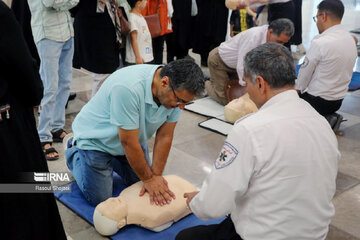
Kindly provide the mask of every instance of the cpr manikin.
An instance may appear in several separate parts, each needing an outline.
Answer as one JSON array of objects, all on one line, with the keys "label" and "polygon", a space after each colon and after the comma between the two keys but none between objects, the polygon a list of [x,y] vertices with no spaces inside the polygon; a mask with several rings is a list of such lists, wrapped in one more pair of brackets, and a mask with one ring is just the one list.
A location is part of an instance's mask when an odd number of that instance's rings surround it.
[{"label": "cpr manikin", "polygon": [[197,191],[197,188],[185,180],[175,175],[163,176],[167,181],[170,189],[174,192],[176,199],[172,200],[170,204],[162,206],[154,205],[150,205],[149,195],[147,192],[143,197],[138,196],[143,185],[143,182],[138,182],[123,190],[118,197],[110,198],[98,205],[95,209],[93,219],[96,230],[103,235],[112,235],[127,224],[135,224],[157,232],[165,229],[171,226],[173,222],[175,222],[191,213],[190,209],[186,206],[186,199],[183,197],[184,193],[189,192]]},{"label": "cpr manikin", "polygon": [[246,94],[242,96],[239,98],[233,100],[225,106],[224,110],[224,114],[226,121],[233,123],[237,120],[246,115],[254,112],[258,111],[258,109],[253,101],[249,98],[249,94],[247,92]]}]

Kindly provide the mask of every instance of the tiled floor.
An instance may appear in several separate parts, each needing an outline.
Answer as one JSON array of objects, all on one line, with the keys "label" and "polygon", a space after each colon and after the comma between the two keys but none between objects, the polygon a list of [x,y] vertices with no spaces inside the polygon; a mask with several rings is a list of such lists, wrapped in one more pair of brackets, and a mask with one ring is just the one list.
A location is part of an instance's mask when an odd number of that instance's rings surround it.
[{"label": "tiled floor", "polygon": [[[341,110],[347,121],[342,124],[340,130],[345,134],[338,137],[339,147],[343,157],[339,163],[339,170],[336,195],[333,201],[336,209],[336,214],[332,220],[327,240],[360,240],[360,116],[360,91],[348,93]],[[173,145],[164,174],[174,173],[188,180],[199,188],[209,170],[210,166],[217,156],[225,137],[198,127],[198,123],[206,118],[184,110],[176,128]],[[72,90],[78,93],[77,98],[69,104],[67,111],[67,119],[66,130],[71,131],[71,123],[82,106],[90,99],[92,82],[88,74],[84,71],[75,70],[72,86]],[[58,204],[65,230],[70,239],[105,239],[96,232],[94,228],[60,203]],[[304,45],[308,49],[311,40],[317,33],[316,26],[311,18],[316,12],[316,7],[320,0],[303,0],[303,33]],[[343,22],[348,31],[360,27],[360,0],[343,0],[346,6],[346,11]],[[60,160],[52,162],[48,162],[50,170],[56,172],[69,171],[65,165],[64,155],[61,144],[54,144],[60,152]],[[152,149],[153,139],[149,139],[150,150]],[[355,68],[360,71],[360,59]],[[193,55],[196,59],[199,64],[199,55]],[[203,68],[204,72],[208,75],[208,69]]]}]

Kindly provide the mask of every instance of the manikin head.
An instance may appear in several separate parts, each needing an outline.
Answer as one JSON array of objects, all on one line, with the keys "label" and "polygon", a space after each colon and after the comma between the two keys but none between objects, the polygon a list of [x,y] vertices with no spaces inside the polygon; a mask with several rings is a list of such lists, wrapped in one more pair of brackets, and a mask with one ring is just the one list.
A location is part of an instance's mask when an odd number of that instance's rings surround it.
[{"label": "manikin head", "polygon": [[329,28],[335,25],[340,24],[344,13],[344,6],[341,0],[324,0],[318,4],[318,10],[317,14],[313,18],[316,23],[318,29],[320,34]]},{"label": "manikin head", "polygon": [[269,25],[267,35],[267,42],[272,42],[277,43],[282,45],[288,42],[290,39],[294,34],[294,26],[292,22],[288,19],[284,18],[280,18],[271,22]]},{"label": "manikin head", "polygon": [[264,104],[272,97],[285,90],[294,89],[295,81],[296,77],[295,73],[295,69],[292,56],[289,50],[285,47],[279,44],[273,43],[266,43],[259,46],[247,53],[244,59],[244,74],[243,78],[247,85],[247,91],[251,99],[259,109]]},{"label": "manikin head", "polygon": [[99,233],[106,236],[115,234],[116,232],[127,224],[126,219],[128,215],[128,207],[126,201],[123,197],[119,196],[120,197],[112,197],[101,203],[95,208],[93,219],[95,227]]},{"label": "manikin head", "polygon": [[246,115],[257,111],[258,110],[256,106],[252,100],[250,100],[249,95],[247,92],[246,94],[242,96],[239,98],[233,100],[226,105],[224,109],[224,113],[225,119],[229,122],[233,123],[237,120]]}]

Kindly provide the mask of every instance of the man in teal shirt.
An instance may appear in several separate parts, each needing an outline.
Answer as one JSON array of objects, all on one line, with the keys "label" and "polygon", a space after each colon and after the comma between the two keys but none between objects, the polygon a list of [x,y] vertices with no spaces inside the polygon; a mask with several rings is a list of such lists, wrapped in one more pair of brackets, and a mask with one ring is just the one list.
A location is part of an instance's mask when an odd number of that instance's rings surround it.
[{"label": "man in teal shirt", "polygon": [[[127,186],[140,180],[145,184],[139,195],[144,195],[146,190],[150,196],[150,202],[159,205],[169,204],[175,196],[168,187],[166,181],[162,176],[171,145],[175,126],[181,112],[187,102],[192,101],[195,96],[201,94],[204,89],[204,79],[202,71],[194,62],[186,60],[177,60],[163,67],[158,65],[137,65],[121,69],[112,74],[104,83],[98,92],[75,118],[72,128],[74,133],[73,146],[66,151],[67,164],[87,200],[94,206],[112,196],[112,171],[118,172]],[[146,141],[156,132],[152,163],[149,158]]]}]

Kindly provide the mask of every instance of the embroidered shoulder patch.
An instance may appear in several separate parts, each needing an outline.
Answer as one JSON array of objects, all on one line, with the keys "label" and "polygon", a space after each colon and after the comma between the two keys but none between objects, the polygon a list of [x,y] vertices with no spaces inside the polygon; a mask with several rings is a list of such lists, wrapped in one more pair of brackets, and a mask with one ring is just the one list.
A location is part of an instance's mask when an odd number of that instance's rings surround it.
[{"label": "embroidered shoulder patch", "polygon": [[219,156],[215,162],[215,167],[216,169],[220,169],[225,167],[231,164],[234,160],[238,154],[238,150],[228,142],[225,142],[225,143],[221,151]]},{"label": "embroidered shoulder patch", "polygon": [[303,63],[301,64],[301,68],[306,68],[308,66],[309,62],[308,58],[306,57],[305,56]]}]

